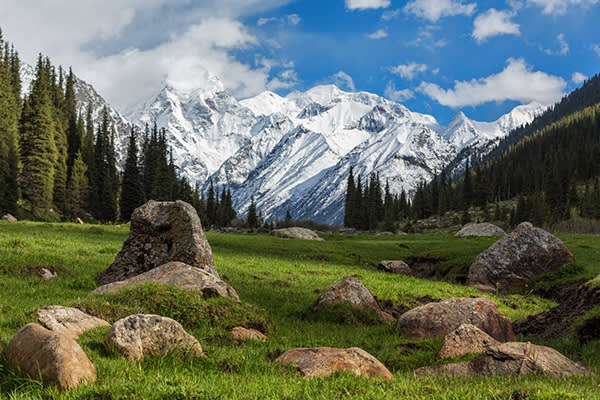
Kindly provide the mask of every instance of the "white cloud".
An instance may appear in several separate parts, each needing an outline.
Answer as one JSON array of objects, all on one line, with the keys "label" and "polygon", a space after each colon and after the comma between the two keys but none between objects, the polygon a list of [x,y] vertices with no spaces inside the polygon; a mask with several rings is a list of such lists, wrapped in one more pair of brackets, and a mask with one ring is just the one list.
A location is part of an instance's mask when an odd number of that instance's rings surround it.
[{"label": "white cloud", "polygon": [[301,17],[297,14],[290,14],[280,18],[276,17],[272,17],[266,18],[267,17],[259,18],[257,22],[257,26],[263,26],[269,23],[274,22],[278,22],[281,24],[288,24],[294,26],[298,25],[301,21]]},{"label": "white cloud", "polygon": [[377,31],[367,35],[367,37],[374,40],[384,38],[388,36],[388,33],[383,29],[382,29],[377,30]]},{"label": "white cloud", "polygon": [[587,78],[585,75],[579,72],[574,72],[571,79],[573,83],[578,84],[584,83]]},{"label": "white cloud", "polygon": [[331,80],[337,86],[342,89],[347,89],[355,93],[356,89],[353,78],[344,71],[340,71],[335,74],[331,76],[328,80]]},{"label": "white cloud", "polygon": [[477,4],[475,3],[464,3],[463,0],[412,0],[405,5],[404,11],[422,18],[435,22],[444,17],[463,15],[469,16],[473,14]]},{"label": "white cloud", "polygon": [[393,10],[388,10],[383,12],[381,18],[386,21],[392,20],[400,15],[401,11],[400,9],[395,9]]},{"label": "white cloud", "polygon": [[534,101],[542,103],[551,103],[557,101],[563,94],[566,84],[562,78],[550,75],[540,71],[532,71],[531,67],[527,65],[523,59],[507,59],[508,64],[503,71],[488,77],[459,82],[455,81],[453,89],[443,89],[436,84],[423,82],[418,89],[441,104],[455,108],[467,106],[474,106],[493,101],[500,102],[511,100],[527,103]]},{"label": "white cloud", "polygon": [[435,39],[434,31],[439,28],[433,25],[429,25],[427,26],[419,28],[416,39],[407,43],[407,44],[412,46],[424,48],[429,50],[434,51],[439,48],[446,46],[448,43],[448,41],[444,39]]},{"label": "white cloud", "polygon": [[299,15],[297,14],[288,14],[290,15],[286,15],[287,22],[291,25],[298,25],[301,21],[301,19]]},{"label": "white cloud", "polygon": [[403,78],[411,80],[419,73],[427,71],[428,66],[424,64],[419,64],[414,62],[410,62],[412,63],[402,65],[398,65],[394,67],[389,68],[391,72]]},{"label": "white cloud", "polygon": [[[200,2],[185,0],[126,0],[102,2],[94,0],[63,1],[43,0],[32,2],[18,0],[1,0],[0,21],[6,38],[15,44],[25,62],[34,62],[39,52],[48,55],[55,64],[71,65],[76,74],[93,85],[110,102],[121,109],[146,99],[160,89],[161,82],[167,79],[180,87],[205,84],[212,74],[218,76],[233,94],[240,97],[254,95],[265,89],[269,76],[263,66],[255,67],[239,61],[232,55],[232,51],[257,45],[258,41],[238,19],[243,16],[264,12],[284,4],[291,0],[204,0]],[[156,21],[149,25],[147,21]]]},{"label": "white cloud", "polygon": [[398,102],[402,102],[412,98],[414,98],[414,92],[409,89],[397,90],[393,82],[389,81],[387,85],[384,92],[384,96],[393,101]]},{"label": "white cloud", "polygon": [[257,26],[262,26],[267,24],[270,22],[278,21],[276,20],[278,19],[274,17],[266,18],[262,17],[264,18],[259,18],[259,20],[257,22]]},{"label": "white cloud", "polygon": [[293,87],[297,85],[299,81],[297,73],[295,70],[290,69],[282,72],[276,77],[267,83],[267,89],[273,91],[279,89],[287,89]]},{"label": "white cloud", "polygon": [[569,46],[570,45],[566,42],[565,37],[562,33],[557,36],[557,40],[559,45],[559,49],[557,50],[556,50],[541,48],[546,54],[553,55],[561,55],[563,56],[568,55],[570,50]]},{"label": "white cloud", "polygon": [[520,35],[519,25],[509,20],[514,16],[514,12],[508,11],[499,11],[493,8],[477,16],[474,22],[474,27],[472,35],[479,43],[490,37],[506,34],[516,35]]},{"label": "white cloud", "polygon": [[536,6],[542,7],[544,14],[550,14],[557,15],[564,14],[570,7],[579,6],[586,7],[591,6],[597,4],[599,0],[527,0],[529,4],[538,5]]},{"label": "white cloud", "polygon": [[600,44],[593,44],[591,47],[594,52],[599,56],[600,56]]},{"label": "white cloud", "polygon": [[357,9],[360,10],[371,9],[386,8],[390,6],[391,0],[345,0],[345,4],[347,9],[353,10]]}]

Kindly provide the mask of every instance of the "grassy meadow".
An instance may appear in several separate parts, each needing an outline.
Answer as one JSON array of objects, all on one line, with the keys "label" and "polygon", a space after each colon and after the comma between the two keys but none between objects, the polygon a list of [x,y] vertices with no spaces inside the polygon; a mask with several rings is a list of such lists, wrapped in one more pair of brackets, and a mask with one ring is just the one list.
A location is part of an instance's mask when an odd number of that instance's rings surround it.
[{"label": "grassy meadow", "polygon": [[[319,293],[344,277],[355,276],[380,300],[390,300],[395,306],[421,304],[419,298],[445,299],[457,296],[478,296],[483,294],[460,284],[473,258],[493,243],[494,239],[457,239],[450,235],[367,236],[347,237],[323,234],[324,242],[279,239],[263,234],[207,234],[220,276],[237,290],[242,304],[225,299],[203,299],[195,293],[158,285],[143,285],[106,296],[88,297],[87,293],[97,286],[93,278],[112,262],[128,233],[128,226],[105,226],[26,222],[8,223],[0,222],[0,399],[337,399],[346,398],[371,399],[600,399],[600,381],[598,377],[555,379],[538,376],[519,378],[415,378],[411,372],[418,367],[434,364],[442,340],[408,340],[397,335],[393,324],[381,324],[364,315],[342,307],[320,315],[312,314],[311,308]],[[98,382],[72,391],[62,391],[16,375],[7,368],[4,352],[6,344],[20,327],[35,320],[35,312],[41,307],[56,305],[76,306],[112,321],[137,312],[156,313],[176,319],[200,341],[208,357],[196,359],[174,355],[131,364],[105,345],[108,328],[98,328],[83,335],[78,341],[98,370]],[[329,378],[304,379],[293,367],[275,364],[272,360],[288,348],[313,346],[360,347],[377,357],[395,375],[392,381],[361,378],[341,373]],[[594,278],[600,274],[600,235],[560,235],[575,256],[574,263],[533,283],[541,286],[569,279]],[[549,309],[554,303],[523,292],[506,295],[486,295],[498,303],[501,312],[514,320]],[[600,340],[581,345],[575,338],[556,338],[547,343],[600,374]],[[384,259],[401,259],[435,263],[437,275],[429,281],[377,271],[377,262]],[[266,343],[234,342],[228,331],[237,324],[262,330],[270,337]],[[39,278],[37,271],[42,267],[57,271],[58,277],[48,281]]]}]

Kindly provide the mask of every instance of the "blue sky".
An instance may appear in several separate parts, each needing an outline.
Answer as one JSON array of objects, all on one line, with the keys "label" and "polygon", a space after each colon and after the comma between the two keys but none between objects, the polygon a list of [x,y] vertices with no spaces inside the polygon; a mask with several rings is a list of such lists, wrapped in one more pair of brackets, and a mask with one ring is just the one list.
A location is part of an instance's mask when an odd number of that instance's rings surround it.
[{"label": "blue sky", "polygon": [[202,87],[210,74],[218,76],[236,97],[244,98],[268,89],[283,95],[292,90],[306,90],[318,84],[335,83],[343,89],[369,91],[399,101],[414,111],[432,114],[444,125],[460,110],[477,120],[494,120],[518,104],[534,101],[551,102],[582,84],[583,79],[600,72],[600,0],[510,0],[506,1],[430,0],[127,0],[105,4],[94,0],[64,1],[41,0],[29,2],[4,0],[0,12],[0,24],[8,40],[13,41],[26,60],[32,62],[40,50],[58,63],[73,66],[76,73],[97,87],[100,93],[119,108],[125,109],[153,95],[166,80],[183,88]]}]

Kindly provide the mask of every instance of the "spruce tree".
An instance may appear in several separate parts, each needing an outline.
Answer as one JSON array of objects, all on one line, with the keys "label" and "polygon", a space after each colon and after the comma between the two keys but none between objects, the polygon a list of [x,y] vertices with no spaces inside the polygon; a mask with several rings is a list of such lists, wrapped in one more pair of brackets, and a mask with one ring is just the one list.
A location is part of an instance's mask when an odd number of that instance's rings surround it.
[{"label": "spruce tree", "polygon": [[254,196],[253,198],[252,196],[250,205],[248,209],[247,222],[248,227],[251,229],[255,229],[258,227],[259,221],[257,214],[256,205],[254,201]]},{"label": "spruce tree", "polygon": [[121,184],[120,209],[121,221],[129,221],[134,210],[144,202],[144,193],[138,159],[138,150],[136,140],[135,131],[132,127],[127,150],[127,155]]},{"label": "spruce tree", "polygon": [[355,220],[356,206],[355,202],[356,198],[355,194],[356,190],[353,174],[353,169],[354,168],[350,167],[349,173],[347,181],[347,188],[345,202],[344,222],[344,226],[349,227],[353,226]]},{"label": "spruce tree", "polygon": [[83,161],[81,152],[78,152],[75,156],[71,170],[71,174],[69,180],[68,187],[67,208],[69,216],[72,218],[78,217],[83,215],[86,208],[89,189],[89,184],[87,174],[87,166]]}]

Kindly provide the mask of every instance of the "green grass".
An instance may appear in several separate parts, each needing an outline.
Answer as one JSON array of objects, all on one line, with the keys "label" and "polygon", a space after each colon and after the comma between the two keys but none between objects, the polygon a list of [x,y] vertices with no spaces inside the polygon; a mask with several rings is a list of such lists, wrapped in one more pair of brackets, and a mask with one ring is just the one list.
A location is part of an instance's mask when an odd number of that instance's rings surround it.
[{"label": "green grass", "polygon": [[[144,285],[109,295],[90,297],[86,294],[95,287],[94,277],[112,262],[128,232],[128,227],[20,222],[0,224],[0,351],[21,326],[35,320],[35,311],[51,304],[75,305],[111,321],[135,312],[157,313],[175,318],[200,341],[208,357],[200,359],[172,357],[150,359],[140,363],[127,362],[106,345],[107,327],[85,333],[79,342],[98,369],[98,382],[67,393],[15,375],[6,366],[4,351],[0,352],[0,398],[17,399],[123,399],[127,398],[216,399],[326,399],[349,398],[372,399],[598,399],[598,377],[553,379],[537,376],[507,379],[415,378],[410,372],[419,367],[434,364],[442,340],[409,340],[399,336],[392,324],[381,324],[364,315],[343,308],[329,311],[324,315],[313,315],[311,308],[319,293],[346,276],[356,276],[380,299],[411,306],[421,296],[445,299],[456,296],[481,296],[480,292],[458,284],[473,258],[492,243],[494,239],[458,239],[448,235],[411,235],[402,237],[370,236],[346,237],[325,235],[326,242],[315,242],[279,239],[265,235],[208,234],[217,268],[222,277],[236,289],[242,300],[238,303],[225,299],[202,299],[198,294],[159,285]],[[338,374],[331,378],[304,379],[294,368],[275,364],[272,359],[289,348],[310,346],[360,347],[374,355],[392,371],[395,380],[387,382]],[[575,255],[575,266],[548,280],[594,277],[600,274],[599,256],[600,238],[590,235],[560,235]],[[378,272],[376,266],[381,259],[431,260],[440,271],[432,281]],[[500,311],[513,320],[548,309],[554,304],[546,300],[517,293],[503,296],[487,295],[498,303]],[[571,337],[547,343],[600,373],[599,341],[581,344]],[[269,338],[265,343],[237,343],[229,338],[229,329],[237,324],[265,331]],[[58,271],[59,277],[49,281],[40,280],[35,271],[41,266]]]}]

